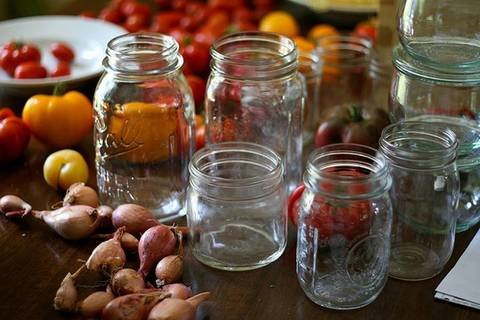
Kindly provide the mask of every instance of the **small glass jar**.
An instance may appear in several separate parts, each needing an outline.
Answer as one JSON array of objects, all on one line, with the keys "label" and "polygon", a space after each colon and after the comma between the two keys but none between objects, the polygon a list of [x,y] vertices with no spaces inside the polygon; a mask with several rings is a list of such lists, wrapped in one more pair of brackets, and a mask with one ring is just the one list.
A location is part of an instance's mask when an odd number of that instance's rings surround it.
[{"label": "small glass jar", "polygon": [[300,199],[297,241],[297,276],[303,291],[315,303],[328,308],[345,310],[359,308],[372,302],[380,293],[388,279],[389,250],[392,210],[388,193],[391,183],[386,159],[373,148],[352,144],[335,144],[317,149],[310,155],[304,177],[305,189]]},{"label": "small glass jar", "polygon": [[387,60],[379,55],[376,51],[373,51],[371,57],[368,74],[368,78],[365,84],[365,106],[372,109],[373,108],[382,110],[388,112],[389,101],[393,68],[391,60]]},{"label": "small glass jar", "polygon": [[189,242],[194,256],[201,262],[214,268],[233,271],[241,271],[259,268],[273,262],[281,256],[286,246],[287,236],[286,192],[284,184],[284,174],[282,161],[279,155],[269,148],[256,144],[245,142],[226,142],[209,145],[195,153],[189,165],[190,177],[190,186],[188,190],[188,206],[187,220],[191,235]]},{"label": "small glass jar", "polygon": [[364,87],[365,82],[367,81],[371,50],[371,42],[363,38],[354,36],[331,36],[318,39],[316,48],[321,58],[323,65],[322,78],[320,89],[319,105],[321,118],[327,116],[340,106],[349,105],[359,105],[364,103],[366,97]]},{"label": "small glass jar", "polygon": [[456,133],[459,144],[457,166],[460,173],[461,187],[461,197],[458,211],[457,232],[468,229],[480,220],[480,98],[480,73],[463,71],[451,72],[440,72],[410,57],[401,46],[394,49],[394,63],[395,67],[390,95],[389,112],[391,119],[395,122],[403,120],[414,120],[431,121],[438,124],[442,123]]},{"label": "small glass jar", "polygon": [[400,41],[410,55],[432,65],[437,69],[445,70],[475,68],[479,70],[480,64],[480,21],[480,2],[475,0],[430,0],[426,1],[412,0],[403,0],[398,11],[398,29]]},{"label": "small glass jar", "polygon": [[103,62],[105,71],[98,83],[94,97],[94,110],[95,114],[94,137],[98,189],[101,202],[114,207],[124,203],[136,203],[149,209],[161,220],[169,220],[185,213],[184,208],[186,188],[188,184],[188,163],[193,153],[194,145],[192,138],[194,127],[194,106],[191,92],[181,70],[184,61],[178,52],[178,45],[174,38],[160,34],[146,33],[120,35],[109,42]]},{"label": "small glass jar", "polygon": [[219,39],[213,45],[211,51],[212,58],[210,74],[207,85],[205,104],[206,144],[228,141],[247,141],[266,146],[274,150],[284,158],[286,171],[287,188],[293,189],[301,178],[302,162],[302,117],[305,87],[303,77],[297,72],[298,64],[296,46],[291,39],[277,34],[261,32],[232,33]]},{"label": "small glass jar", "polygon": [[404,280],[414,281],[428,279],[438,274],[448,261],[453,250],[455,235],[455,226],[457,218],[456,209],[460,189],[459,177],[455,162],[458,144],[454,132],[433,123],[414,121],[406,121],[393,124],[384,129],[380,142],[380,150],[390,163],[393,183],[390,192],[393,209],[393,221],[391,239],[390,276]]}]

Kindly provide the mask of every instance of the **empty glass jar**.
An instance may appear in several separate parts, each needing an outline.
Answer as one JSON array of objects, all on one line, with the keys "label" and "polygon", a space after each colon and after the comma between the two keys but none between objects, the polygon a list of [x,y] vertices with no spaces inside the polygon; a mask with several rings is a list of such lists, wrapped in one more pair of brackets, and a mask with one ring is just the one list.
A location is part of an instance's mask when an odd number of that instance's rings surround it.
[{"label": "empty glass jar", "polygon": [[158,34],[144,33],[123,35],[113,39],[109,42],[103,63],[105,71],[96,88],[94,99],[95,122],[94,135],[98,191],[102,203],[115,207],[123,203],[136,203],[149,209],[161,220],[171,219],[183,214],[186,189],[188,182],[188,163],[193,153],[194,143],[192,136],[194,121],[194,107],[192,95],[181,70],[184,61],[178,52],[178,45],[174,38]]},{"label": "empty glass jar", "polygon": [[395,67],[392,84],[389,109],[390,116],[394,122],[405,120],[415,120],[430,121],[449,128],[455,132],[459,144],[457,166],[460,173],[461,195],[458,211],[457,231],[463,231],[476,224],[480,219],[480,98],[480,73],[463,71],[440,72],[409,56],[401,46],[394,49],[394,63]]},{"label": "empty glass jar", "polygon": [[304,177],[305,189],[300,199],[297,240],[297,276],[303,291],[315,303],[328,308],[337,309],[353,309],[367,305],[379,295],[388,279],[389,251],[392,211],[388,193],[391,183],[386,159],[374,149],[369,147],[351,144],[334,144],[316,150],[310,155]]},{"label": "empty glass jar", "polygon": [[279,155],[269,148],[256,144],[245,142],[224,142],[226,143],[211,144],[195,153],[189,166],[190,176],[190,185],[188,193],[188,207],[187,220],[191,235],[189,242],[194,256],[201,262],[214,268],[235,271],[249,270],[265,266],[280,257],[286,247],[287,235],[286,190],[284,183],[284,174],[282,161]]},{"label": "empty glass jar", "polygon": [[212,59],[210,76],[207,85],[205,104],[206,142],[208,144],[226,141],[249,141],[269,147],[279,153],[284,160],[288,187],[292,190],[300,180],[302,164],[302,113],[305,88],[303,78],[297,71],[298,65],[296,46],[291,39],[277,34],[260,32],[247,32],[227,35],[217,40],[211,50]]},{"label": "empty glass jar", "polygon": [[380,150],[385,156],[391,165],[392,186],[390,193],[393,210],[393,220],[391,238],[390,275],[395,278],[412,281],[428,279],[439,273],[448,261],[453,250],[455,234],[455,226],[457,217],[456,210],[459,194],[459,177],[455,162],[456,154],[458,145],[456,137],[452,130],[431,123],[415,121],[405,121],[385,127],[380,140]]},{"label": "empty glass jar", "polygon": [[426,1],[412,0],[403,0],[399,10],[399,25],[398,29],[400,41],[409,53],[418,59],[430,64],[436,68],[442,70],[473,68],[479,69],[480,65],[480,22],[480,2],[473,0],[430,0]]}]

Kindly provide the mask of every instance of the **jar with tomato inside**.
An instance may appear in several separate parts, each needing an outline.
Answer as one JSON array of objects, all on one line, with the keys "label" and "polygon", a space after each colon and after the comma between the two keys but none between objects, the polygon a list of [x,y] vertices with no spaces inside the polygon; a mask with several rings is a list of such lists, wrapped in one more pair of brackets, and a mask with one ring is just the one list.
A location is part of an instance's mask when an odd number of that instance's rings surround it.
[{"label": "jar with tomato inside", "polygon": [[298,63],[296,46],[292,40],[282,35],[262,32],[233,33],[218,39],[213,45],[211,51],[212,58],[210,74],[207,85],[205,104],[206,144],[228,141],[248,141],[268,147],[280,154],[285,163],[287,188],[292,191],[300,180],[302,165],[302,118],[305,90],[304,78],[298,71]]},{"label": "jar with tomato inside", "polygon": [[98,83],[94,97],[94,139],[98,189],[101,201],[113,207],[126,203],[135,203],[150,209],[160,221],[172,219],[185,213],[184,207],[186,189],[188,182],[188,163],[193,153],[194,143],[192,136],[194,128],[194,106],[192,94],[182,73],[183,60],[178,51],[178,45],[174,38],[160,34],[146,33],[120,35],[109,42],[103,62],[105,71]]},{"label": "jar with tomato inside", "polygon": [[458,219],[456,229],[458,233],[470,228],[480,221],[480,101],[480,72],[465,69],[461,70],[440,71],[408,55],[404,48],[400,46],[395,48],[393,53],[394,71],[390,95],[389,112],[390,118],[395,122],[403,120],[414,120],[429,121],[454,131],[459,142],[457,165],[460,174],[461,194],[459,205],[457,209]]},{"label": "jar with tomato inside", "polygon": [[306,295],[315,303],[326,308],[343,310],[359,308],[371,303],[381,292],[388,278],[392,210],[388,191],[391,185],[388,164],[385,158],[374,149],[366,146],[351,144],[334,144],[317,149],[310,155],[304,177],[304,183],[292,194],[289,205],[289,215],[297,225],[297,238],[296,269],[299,282]]}]

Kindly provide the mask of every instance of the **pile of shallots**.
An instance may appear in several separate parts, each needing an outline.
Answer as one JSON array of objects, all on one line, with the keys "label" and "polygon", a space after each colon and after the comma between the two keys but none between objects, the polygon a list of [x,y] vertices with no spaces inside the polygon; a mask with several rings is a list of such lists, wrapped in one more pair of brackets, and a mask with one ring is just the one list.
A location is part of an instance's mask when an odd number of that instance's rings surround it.
[{"label": "pile of shallots", "polygon": [[[204,292],[193,296],[190,288],[179,282],[183,274],[184,260],[182,237],[183,228],[167,226],[158,222],[150,211],[138,205],[132,204],[122,204],[114,210],[107,206],[100,206],[96,191],[82,183],[71,185],[68,190],[61,207],[52,211],[36,211],[27,203],[17,196],[9,195],[0,198],[0,211],[8,217],[24,217],[29,215],[42,220],[51,228],[65,239],[76,240],[89,238],[106,239],[94,249],[84,265],[73,274],[68,273],[63,280],[54,299],[54,309],[67,312],[77,312],[87,318],[100,318],[106,320],[129,320],[194,319],[197,305],[209,298],[210,292]],[[109,278],[105,291],[97,291],[80,301],[78,295],[77,277],[84,272],[97,272]],[[134,256],[138,251],[139,269],[125,268],[127,257]],[[93,234],[101,228],[112,228],[116,230],[113,234]],[[156,287],[149,283],[146,279],[153,272],[156,277]]]}]

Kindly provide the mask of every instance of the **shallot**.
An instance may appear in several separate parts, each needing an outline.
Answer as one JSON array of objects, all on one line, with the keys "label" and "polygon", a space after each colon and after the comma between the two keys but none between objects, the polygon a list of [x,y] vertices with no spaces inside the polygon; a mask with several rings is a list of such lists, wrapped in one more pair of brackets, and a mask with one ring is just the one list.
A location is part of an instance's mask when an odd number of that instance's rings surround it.
[{"label": "shallot", "polygon": [[180,232],[177,232],[179,250],[178,254],[174,255],[169,255],[161,259],[158,263],[155,269],[155,274],[157,278],[161,285],[165,284],[169,284],[175,282],[181,278],[183,273],[184,265],[183,249],[182,240],[182,236]]},{"label": "shallot", "polygon": [[98,291],[91,294],[82,301],[78,303],[77,308],[81,315],[88,318],[96,317],[100,317],[105,306],[116,297],[111,292],[103,291]]},{"label": "shallot", "polygon": [[172,284],[164,285],[161,290],[165,292],[166,292],[170,293],[172,298],[176,298],[185,300],[186,299],[190,297],[191,297],[192,293],[191,289],[183,284],[181,283],[174,283]]},{"label": "shallot", "polygon": [[140,292],[141,290],[145,289],[145,282],[142,276],[136,271],[132,269],[126,268],[120,270],[116,272],[112,278],[111,283],[112,288],[117,296]]},{"label": "shallot", "polygon": [[170,228],[164,225],[158,225],[148,229],[141,237],[139,243],[138,250],[140,261],[139,273],[146,277],[153,266],[162,258],[172,254],[176,246],[176,238]]},{"label": "shallot", "polygon": [[68,188],[65,196],[63,200],[63,206],[74,205],[86,205],[94,208],[99,206],[99,202],[97,192],[92,188],[87,186],[82,182],[78,182],[73,184]]},{"label": "shallot", "polygon": [[150,311],[156,304],[164,299],[169,297],[169,294],[161,291],[153,291],[155,292],[143,293],[135,293],[118,297],[113,300],[104,307],[102,314],[102,320],[142,320],[146,318]]},{"label": "shallot", "polygon": [[111,273],[116,270],[121,269],[125,265],[126,261],[126,257],[125,253],[122,248],[119,239],[121,238],[125,228],[119,228],[115,233],[113,238],[102,243],[97,246],[93,251],[86,263],[87,269],[94,271],[105,271]]},{"label": "shallot", "polygon": [[97,208],[98,213],[101,218],[100,225],[101,228],[112,228],[113,226],[112,221],[112,217],[113,209],[109,206],[106,205],[102,205],[98,207]]},{"label": "shallot", "polygon": [[148,320],[194,320],[197,307],[201,303],[209,298],[211,292],[203,292],[185,300],[172,298],[167,298],[162,301],[153,307],[148,316]]},{"label": "shallot", "polygon": [[61,285],[57,291],[55,296],[53,305],[56,310],[72,312],[75,311],[77,302],[78,294],[75,284],[75,280],[81,273],[84,269],[85,265],[82,265],[74,274],[68,273],[62,281]]},{"label": "shallot", "polygon": [[14,195],[4,195],[0,200],[0,212],[4,213],[7,217],[10,216],[15,216],[21,214],[22,217],[30,213],[32,209],[32,206],[19,197]]},{"label": "shallot", "polygon": [[[122,248],[128,253],[138,253],[138,243],[139,243],[138,239],[131,234],[127,232],[124,232],[120,240]],[[114,235],[114,233],[111,233],[107,234],[96,234],[92,236],[92,238],[99,239],[111,239]]]},{"label": "shallot", "polygon": [[112,221],[113,225],[116,229],[122,227],[122,226],[126,227],[126,231],[135,235],[145,232],[149,228],[154,226],[159,225],[159,223],[150,211],[143,207],[139,205],[133,204],[124,204],[119,206],[113,211],[112,216]]}]

